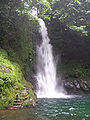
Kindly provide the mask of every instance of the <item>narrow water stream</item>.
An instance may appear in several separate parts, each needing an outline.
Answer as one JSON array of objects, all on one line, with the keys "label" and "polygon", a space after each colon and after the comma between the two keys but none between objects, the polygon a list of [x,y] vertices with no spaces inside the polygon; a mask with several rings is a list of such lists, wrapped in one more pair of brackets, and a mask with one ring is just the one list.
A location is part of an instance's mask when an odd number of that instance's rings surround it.
[{"label": "narrow water stream", "polygon": [[51,99],[47,98],[45,99],[41,98],[43,99],[38,99],[38,102],[35,108],[31,108],[18,110],[0,110],[0,120],[90,120],[90,96],[83,96],[85,97],[80,97],[69,99],[55,99],[57,98]]}]

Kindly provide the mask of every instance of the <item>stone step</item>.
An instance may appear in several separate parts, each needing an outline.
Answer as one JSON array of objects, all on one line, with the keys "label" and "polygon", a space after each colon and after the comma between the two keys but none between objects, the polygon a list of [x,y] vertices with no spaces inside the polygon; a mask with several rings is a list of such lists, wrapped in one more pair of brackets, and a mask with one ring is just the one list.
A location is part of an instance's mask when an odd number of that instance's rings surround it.
[{"label": "stone step", "polygon": [[19,109],[21,108],[16,108],[10,107],[12,108],[7,108],[10,110]]},{"label": "stone step", "polygon": [[22,100],[18,99],[16,100],[15,98],[14,102],[22,102]]},{"label": "stone step", "polygon": [[7,109],[20,109],[24,107],[20,105],[15,105],[9,108]]},{"label": "stone step", "polygon": [[26,94],[21,94],[20,97],[25,97],[29,95]]},{"label": "stone step", "polygon": [[22,93],[27,93],[27,90],[22,90]]},{"label": "stone step", "polygon": [[25,100],[28,99],[28,96],[23,97],[22,95],[19,99],[21,100]]},{"label": "stone step", "polygon": [[19,102],[17,103],[18,102],[15,103],[14,101],[13,105],[22,105],[21,101],[19,104]]}]

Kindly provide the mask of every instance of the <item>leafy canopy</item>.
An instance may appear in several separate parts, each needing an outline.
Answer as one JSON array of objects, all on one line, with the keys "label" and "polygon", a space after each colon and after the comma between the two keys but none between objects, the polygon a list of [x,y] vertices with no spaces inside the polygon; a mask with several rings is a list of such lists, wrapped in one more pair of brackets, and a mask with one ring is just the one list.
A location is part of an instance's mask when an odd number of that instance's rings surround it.
[{"label": "leafy canopy", "polygon": [[52,14],[53,19],[58,19],[60,22],[61,23],[65,25],[70,29],[76,31],[80,31],[80,34],[83,35],[88,36],[88,34],[90,31],[90,19],[89,21],[90,17],[89,18],[90,14],[90,2],[89,2],[90,0],[67,0],[68,1],[64,0],[56,0],[53,6],[52,7],[53,10],[51,11],[53,11]]}]

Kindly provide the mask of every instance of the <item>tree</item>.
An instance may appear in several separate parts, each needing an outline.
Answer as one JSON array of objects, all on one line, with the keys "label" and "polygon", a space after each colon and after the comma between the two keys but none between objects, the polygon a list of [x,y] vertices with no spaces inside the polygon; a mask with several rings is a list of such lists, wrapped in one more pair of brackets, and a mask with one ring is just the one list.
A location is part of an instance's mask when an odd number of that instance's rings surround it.
[{"label": "tree", "polygon": [[52,10],[53,8],[52,12],[53,10],[52,15],[53,19],[57,19],[63,24],[70,29],[76,31],[80,31],[78,32],[82,35],[88,36],[88,35],[90,31],[90,22],[89,17],[90,13],[89,9],[90,11],[90,2],[87,0],[66,0],[68,1],[64,0],[56,0],[54,5],[52,5]]}]

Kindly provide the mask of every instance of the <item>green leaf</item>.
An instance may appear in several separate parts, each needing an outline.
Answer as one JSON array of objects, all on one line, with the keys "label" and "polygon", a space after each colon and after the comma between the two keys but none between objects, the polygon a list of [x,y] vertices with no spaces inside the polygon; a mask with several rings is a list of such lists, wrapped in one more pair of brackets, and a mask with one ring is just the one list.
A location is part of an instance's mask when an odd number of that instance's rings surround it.
[{"label": "green leaf", "polygon": [[1,78],[0,80],[0,85],[3,85],[4,83],[4,82]]}]

